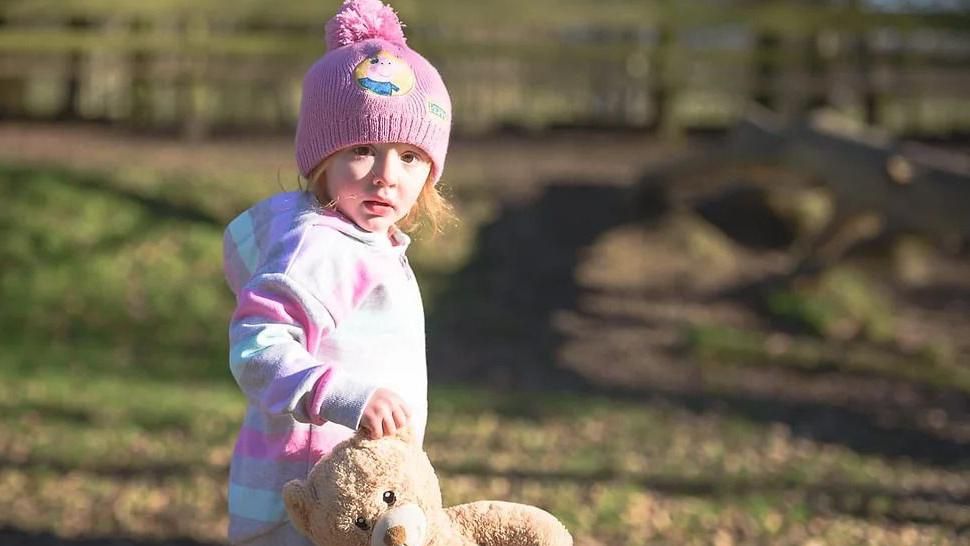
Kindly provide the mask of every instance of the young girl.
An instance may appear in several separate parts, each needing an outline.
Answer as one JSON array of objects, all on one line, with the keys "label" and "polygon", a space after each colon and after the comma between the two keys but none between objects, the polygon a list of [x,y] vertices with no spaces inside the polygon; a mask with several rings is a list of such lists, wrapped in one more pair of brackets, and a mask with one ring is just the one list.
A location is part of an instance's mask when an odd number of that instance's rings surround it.
[{"label": "young girl", "polygon": [[311,466],[359,428],[378,438],[408,424],[422,439],[428,412],[423,310],[419,292],[405,255],[410,240],[402,230],[422,220],[435,224],[448,209],[435,188],[444,164],[450,128],[450,98],[438,73],[428,61],[407,46],[397,15],[378,0],[347,0],[326,27],[328,51],[306,73],[295,143],[298,168],[309,183],[306,191],[279,194],[255,205],[232,221],[225,232],[225,274],[238,302],[230,323],[230,368],[249,403],[231,462],[229,492],[229,537],[232,544],[264,545],[308,544],[286,520],[280,490],[291,478],[305,479]]}]

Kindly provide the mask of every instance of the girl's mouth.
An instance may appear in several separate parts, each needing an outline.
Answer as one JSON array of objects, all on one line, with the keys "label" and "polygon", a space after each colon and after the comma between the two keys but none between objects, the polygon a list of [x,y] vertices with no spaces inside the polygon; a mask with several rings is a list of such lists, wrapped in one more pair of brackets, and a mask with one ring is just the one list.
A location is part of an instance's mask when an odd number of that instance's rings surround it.
[{"label": "girl's mouth", "polygon": [[379,200],[365,200],[361,203],[365,210],[372,214],[381,215],[388,213],[392,210],[392,206],[387,202]]}]

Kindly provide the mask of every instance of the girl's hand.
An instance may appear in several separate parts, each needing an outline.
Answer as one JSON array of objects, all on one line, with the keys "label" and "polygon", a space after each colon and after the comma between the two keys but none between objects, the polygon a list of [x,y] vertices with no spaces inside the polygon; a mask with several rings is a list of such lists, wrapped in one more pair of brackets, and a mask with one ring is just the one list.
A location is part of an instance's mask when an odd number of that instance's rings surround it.
[{"label": "girl's hand", "polygon": [[384,436],[391,436],[396,434],[397,430],[406,426],[410,419],[410,410],[401,398],[391,390],[379,387],[373,394],[365,407],[359,428],[367,431],[371,439],[378,439]]}]

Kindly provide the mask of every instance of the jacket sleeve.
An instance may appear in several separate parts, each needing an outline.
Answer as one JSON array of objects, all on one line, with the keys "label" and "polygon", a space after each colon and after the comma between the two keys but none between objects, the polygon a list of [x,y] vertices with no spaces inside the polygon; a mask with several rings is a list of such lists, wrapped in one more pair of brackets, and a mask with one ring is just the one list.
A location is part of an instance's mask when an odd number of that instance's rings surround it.
[{"label": "jacket sleeve", "polygon": [[297,421],[320,424],[328,420],[356,430],[365,406],[376,387],[353,379],[349,373],[329,363],[318,362],[311,354],[321,337],[328,335],[336,325],[332,313],[313,294],[291,277],[282,273],[264,273],[251,278],[237,296],[237,306],[230,323],[230,365],[233,376],[251,403],[272,414],[291,414]]}]

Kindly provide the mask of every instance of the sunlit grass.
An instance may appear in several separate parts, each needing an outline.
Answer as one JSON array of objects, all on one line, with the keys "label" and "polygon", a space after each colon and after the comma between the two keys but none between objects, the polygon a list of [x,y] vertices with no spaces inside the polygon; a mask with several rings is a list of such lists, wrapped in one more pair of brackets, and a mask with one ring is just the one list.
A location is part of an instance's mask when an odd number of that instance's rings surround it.
[{"label": "sunlit grass", "polygon": [[[6,334],[4,365],[71,367],[70,361],[81,360],[84,368],[108,369],[140,375],[176,374],[197,377],[221,373],[225,321],[232,303],[221,276],[221,226],[205,219],[205,215],[155,198],[109,185],[91,175],[6,168],[0,171],[0,196],[4,201],[0,216],[5,235],[0,243],[0,259],[5,265],[0,275],[0,290],[5,298],[0,323]],[[207,359],[218,367],[199,365]],[[53,357],[59,352],[69,352],[59,359]]]},{"label": "sunlit grass", "polygon": [[[5,333],[0,368],[34,370],[43,368],[110,371],[131,376],[194,379],[217,379],[225,377],[226,325],[234,303],[222,274],[222,232],[226,223],[249,202],[274,189],[271,184],[249,185],[247,193],[227,194],[221,185],[227,182],[184,179],[172,189],[167,177],[143,175],[144,180],[51,168],[0,166],[0,228],[5,232],[0,244],[0,290],[5,302],[0,312],[0,327]],[[434,239],[424,234],[416,240],[413,263],[422,280],[427,309],[432,309],[435,296],[441,292],[445,276],[465,261],[473,226],[463,222],[454,227],[450,238]],[[214,195],[232,195],[230,199],[214,199]]]}]

